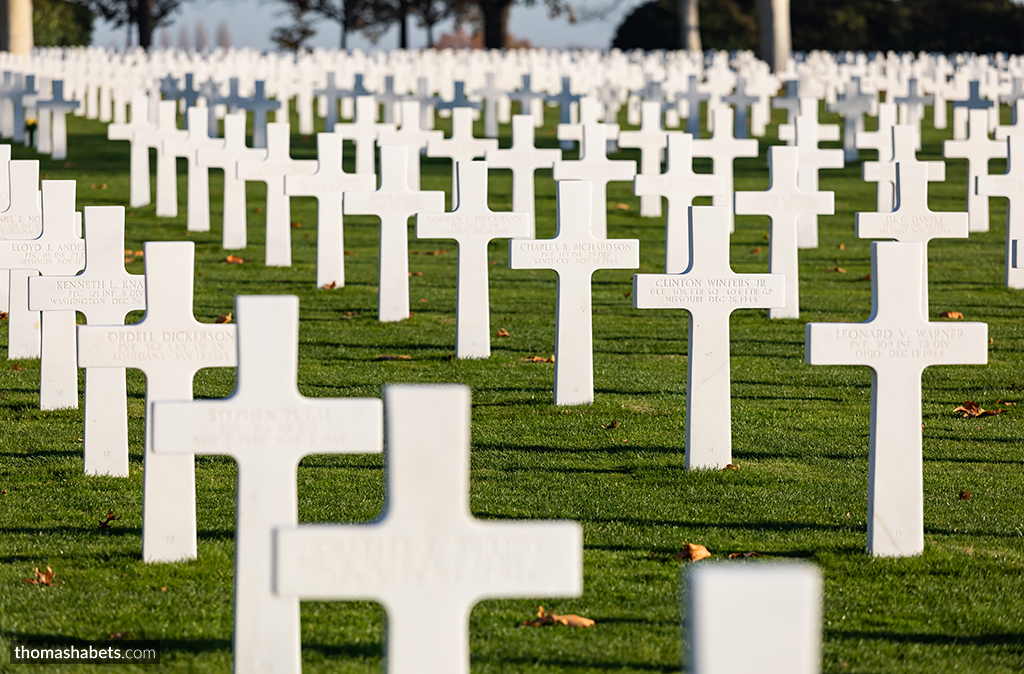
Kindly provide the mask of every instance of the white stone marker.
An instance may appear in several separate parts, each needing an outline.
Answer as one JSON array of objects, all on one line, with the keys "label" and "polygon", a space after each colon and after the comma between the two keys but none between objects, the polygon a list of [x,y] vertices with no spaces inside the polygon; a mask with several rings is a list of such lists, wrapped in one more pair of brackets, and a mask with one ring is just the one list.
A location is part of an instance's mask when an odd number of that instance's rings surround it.
[{"label": "white stone marker", "polygon": [[376,174],[352,174],[344,172],[342,166],[342,137],[336,134],[319,133],[317,137],[317,172],[310,175],[290,175],[285,177],[285,193],[290,196],[312,196],[318,199],[317,222],[317,287],[324,287],[332,284],[336,287],[343,287],[345,282],[342,198],[347,191],[368,192],[373,191],[376,185]]},{"label": "white stone marker", "polygon": [[597,238],[602,239],[607,237],[607,183],[613,181],[632,181],[636,175],[636,162],[631,160],[609,160],[607,156],[607,130],[603,124],[584,124],[582,132],[579,160],[560,160],[555,162],[553,169],[553,176],[556,181],[567,180],[580,180],[592,183],[592,233]]},{"label": "white stone marker", "polygon": [[729,264],[728,208],[712,207],[690,207],[691,247],[691,262],[686,272],[679,274],[638,274],[633,277],[634,308],[673,308],[689,310],[688,364],[685,457],[686,468],[722,468],[731,462],[731,418],[729,318],[734,309],[784,307],[785,278],[780,274],[735,274]]},{"label": "white stone marker", "polygon": [[892,213],[863,212],[855,214],[856,237],[861,238],[888,238],[903,242],[918,242],[924,245],[925,254],[922,264],[922,315],[929,316],[928,292],[927,243],[934,238],[967,238],[969,234],[968,214],[964,212],[932,212],[928,206],[928,181],[934,181],[931,168],[923,162],[912,161],[895,163],[897,206]]},{"label": "white stone marker", "polygon": [[188,231],[210,231],[209,173],[209,167],[200,165],[198,158],[200,154],[218,150],[224,146],[224,139],[208,137],[208,116],[206,110],[200,107],[191,107],[186,111],[187,131],[184,136],[175,135],[171,139],[163,141],[163,151],[168,155],[187,158],[187,203],[186,210]]},{"label": "white stone marker", "polygon": [[556,184],[557,218],[558,227],[556,237],[547,240],[515,239],[510,241],[510,268],[515,269],[553,269],[558,273],[556,315],[554,401],[556,405],[592,404],[594,398],[592,302],[592,275],[597,269],[634,269],[639,267],[639,241],[635,239],[599,239],[593,236],[591,228],[591,183],[584,181],[561,181]]},{"label": "white stone marker", "polygon": [[[67,137],[66,114],[77,109],[80,105],[79,101],[63,99],[63,89],[64,81],[55,79],[52,83],[52,97],[47,100],[37,100],[36,105],[42,121],[44,111],[52,116],[50,121],[51,125],[50,131],[51,137],[51,158],[56,161],[64,161],[67,157]],[[43,133],[41,124],[39,131]]]},{"label": "white stone marker", "polygon": [[712,205],[727,208],[728,232],[734,231],[734,160],[740,157],[757,157],[759,153],[759,142],[755,139],[736,139],[733,135],[733,112],[731,107],[723,106],[712,111],[714,130],[710,139],[693,139],[693,152],[694,156],[711,158],[713,163],[713,173],[722,180],[722,191],[712,195]]},{"label": "white stone marker", "polygon": [[238,296],[234,304],[238,326],[238,373],[236,390],[228,399],[179,402],[156,401],[152,407],[154,454],[211,454],[232,456],[238,465],[234,611],[234,672],[300,672],[300,624],[298,599],[273,593],[275,559],[272,541],[274,527],[298,523],[296,469],[302,458],[309,454],[380,453],[383,441],[382,402],[378,399],[303,398],[297,388],[299,302],[295,296]]},{"label": "white stone marker", "polygon": [[921,374],[928,365],[987,363],[987,323],[932,323],[921,312],[924,283],[919,272],[926,256],[923,243],[872,242],[872,314],[865,323],[806,323],[806,363],[814,365],[866,365],[872,368],[867,548],[875,556],[907,556],[921,553],[924,548],[921,401]]},{"label": "white stone marker", "polygon": [[152,402],[192,400],[194,375],[201,369],[211,367],[235,367],[237,360],[235,324],[210,324],[197,322],[193,315],[194,263],[194,244],[190,242],[149,242],[144,244],[146,277],[146,314],[141,322],[124,326],[82,326],[78,328],[78,359],[81,366],[94,370],[131,367],[142,370],[146,376],[142,557],[144,562],[166,562],[195,558],[197,554],[194,459],[192,454],[154,454],[153,446]]},{"label": "white stone marker", "polygon": [[445,195],[443,191],[422,191],[409,189],[407,178],[408,150],[402,146],[382,146],[381,151],[381,186],[374,192],[346,192],[343,201],[343,214],[374,215],[380,218],[379,276],[378,289],[378,319],[383,322],[400,321],[408,318],[410,313],[408,247],[408,219],[418,213],[444,213]]},{"label": "white stone marker", "polygon": [[[857,134],[855,142],[858,149],[872,149],[877,151],[877,159],[874,164],[891,161],[894,154],[893,139],[892,131],[896,124],[897,109],[895,103],[879,103],[877,130],[872,132],[862,131]],[[877,181],[876,198],[876,211],[881,212],[890,212],[894,205],[894,182],[880,179]],[[862,175],[866,181],[870,169],[866,168],[872,162],[864,162],[862,166]]]},{"label": "white stone marker", "polygon": [[561,160],[561,151],[553,148],[541,149],[534,146],[535,128],[533,120],[529,115],[514,115],[512,119],[512,140],[511,147],[507,149],[488,149],[484,155],[489,169],[512,169],[512,211],[529,213],[530,223],[528,238],[534,238],[536,229],[535,174],[537,169],[551,169],[556,161]]},{"label": "white stone marker", "polygon": [[846,162],[856,162],[859,158],[857,140],[864,131],[864,114],[874,114],[878,105],[875,94],[870,94],[863,92],[860,77],[854,76],[846,86],[846,92],[834,103],[827,106],[831,112],[838,113],[843,116],[843,142],[844,158]]},{"label": "white stone marker", "polygon": [[985,197],[995,196],[1007,198],[1006,259],[1005,283],[1008,288],[1024,288],[1024,209],[1021,204],[1024,194],[1024,138],[1023,134],[1012,134],[1007,137],[1007,172],[1001,175],[979,175],[977,182],[977,193]]},{"label": "white stone marker", "polygon": [[[39,197],[39,160],[14,160],[9,162],[10,206],[0,214],[0,240],[36,239],[42,233],[42,221]],[[40,358],[40,314],[28,310],[28,277],[37,275],[35,270],[20,269],[9,271],[0,271],[0,275],[9,276],[8,309],[8,359]]]},{"label": "white stone marker", "polygon": [[[635,131],[620,130],[618,141],[620,148],[639,148],[641,155],[640,168],[638,176],[656,176],[660,174],[662,158],[667,146],[667,136],[661,125],[661,103],[654,101],[642,102],[640,129]],[[640,195],[640,215],[647,217],[661,217],[661,196],[656,194]]]},{"label": "white stone marker", "polygon": [[969,94],[967,99],[953,100],[954,124],[954,140],[965,140],[967,135],[968,111],[977,109],[988,110],[995,105],[993,101],[983,98],[980,94],[980,82],[972,79],[969,83]]},{"label": "white stone marker", "polygon": [[295,160],[290,157],[290,122],[278,122],[266,124],[266,141],[267,155],[262,162],[245,162],[238,165],[238,177],[244,181],[262,181],[267,185],[265,266],[291,267],[291,240],[290,199],[285,190],[286,175],[312,175],[318,168],[316,160]]},{"label": "white stone marker", "polygon": [[879,186],[878,194],[880,198],[883,193],[881,186],[888,183],[892,201],[891,205],[879,203],[878,213],[890,213],[896,207],[896,164],[919,163],[927,167],[927,177],[929,181],[941,182],[945,180],[945,161],[920,162],[916,157],[914,143],[919,134],[916,128],[906,125],[897,125],[892,128],[892,155],[881,161],[867,161],[862,164],[862,173],[864,180],[877,182]]},{"label": "white stone marker", "polygon": [[722,98],[723,102],[734,106],[734,137],[738,139],[745,139],[749,137],[748,130],[748,108],[756,105],[759,100],[757,96],[750,95],[746,91],[746,78],[737,76],[734,92]]},{"label": "white stone marker", "polygon": [[[43,275],[29,280],[29,310],[45,312],[82,312],[90,325],[122,325],[129,311],[145,309],[145,276],[128,274],[124,267],[125,212],[122,206],[84,208],[85,242],[85,269],[78,275]],[[84,450],[84,473],[91,475],[108,475],[127,478],[129,470],[126,376],[123,368],[85,369]]]},{"label": "white stone marker", "polygon": [[762,674],[821,674],[821,660],[823,584],[821,574],[815,565],[799,562],[704,562],[686,567],[683,613],[686,618],[689,668],[690,674],[728,674],[746,672]]},{"label": "white stone marker", "polygon": [[639,196],[654,195],[667,198],[666,222],[665,273],[679,273],[684,271],[690,263],[689,207],[696,196],[710,196],[724,191],[724,177],[711,173],[696,173],[692,171],[693,148],[693,136],[679,132],[667,132],[667,157],[665,173],[656,175],[637,175],[634,181],[634,193]]},{"label": "white stone marker", "polygon": [[148,99],[146,93],[138,93],[132,97],[130,111],[130,121],[125,124],[113,123],[107,126],[107,140],[125,140],[130,142],[130,164],[129,168],[130,186],[130,194],[129,205],[135,209],[149,204],[151,200],[149,161],[149,147],[140,141],[136,135],[140,132],[154,128],[156,124],[149,122]]},{"label": "white stone marker", "polygon": [[456,168],[458,203],[451,213],[416,214],[416,237],[421,238],[449,238],[458,241],[458,259],[456,315],[456,359],[488,358],[490,354],[490,326],[488,246],[491,240],[498,238],[523,238],[529,232],[529,217],[527,213],[507,212],[492,212],[487,206],[488,182],[487,163],[482,161],[457,162]]},{"label": "white stone marker", "polygon": [[[824,169],[842,169],[845,164],[843,149],[823,149],[818,146],[821,139],[815,100],[812,114],[801,113],[794,121],[794,135],[798,152],[798,186],[803,192],[814,193],[819,192],[819,170]],[[804,213],[800,219],[798,227],[798,248],[818,248],[818,213]],[[837,132],[839,127],[834,127]]]},{"label": "white stone marker", "polygon": [[[386,654],[387,670],[393,673],[468,674],[470,670],[468,620],[473,605],[487,598],[580,596],[583,588],[582,528],[571,521],[522,522],[477,520],[469,510],[470,442],[470,390],[458,385],[392,385],[384,388],[388,444],[386,456],[387,483],[386,510],[381,520],[365,525],[318,524],[277,527],[274,549],[276,593],[308,600],[368,600],[381,602],[387,613]],[[322,573],[309,574],[311,567]]]},{"label": "white stone marker", "polygon": [[228,250],[241,249],[247,247],[247,204],[245,192],[245,181],[238,176],[238,165],[249,162],[259,162],[265,160],[267,153],[265,149],[249,148],[246,144],[246,113],[228,113],[224,119],[224,143],[217,149],[200,149],[197,154],[200,167],[222,169],[224,173],[223,192],[223,248]]},{"label": "white stone marker", "polygon": [[970,224],[970,232],[988,232],[990,227],[989,196],[980,196],[977,192],[978,177],[988,175],[988,166],[991,159],[1006,158],[1007,148],[1005,141],[994,140],[989,137],[988,128],[988,114],[986,110],[977,109],[969,111],[968,136],[966,140],[945,140],[943,144],[943,153],[945,158],[962,158],[967,160],[967,194],[966,201]]},{"label": "white stone marker", "polygon": [[408,156],[407,160],[408,170],[408,187],[417,192],[420,188],[420,158],[432,139],[444,139],[443,132],[436,130],[426,130],[420,127],[420,102],[415,101],[403,101],[399,104],[401,112],[401,122],[397,130],[382,130],[378,139],[379,145],[401,145],[407,148]]},{"label": "white stone marker", "polygon": [[[84,241],[75,233],[75,181],[42,181],[42,233],[35,239],[18,241],[0,240],[0,269],[29,270],[45,275],[73,275],[85,267]],[[41,361],[40,410],[78,408],[78,383],[75,347],[75,310],[64,311],[51,311],[41,318]]]},{"label": "white stone marker", "polygon": [[427,156],[434,157],[447,157],[451,159],[452,165],[452,183],[451,202],[453,206],[459,202],[457,171],[457,163],[468,163],[474,159],[484,157],[487,152],[498,148],[498,141],[494,138],[479,139],[473,136],[473,121],[474,109],[465,107],[454,107],[452,111],[451,125],[452,133],[450,138],[432,138],[428,141],[427,150]]},{"label": "white stone marker", "polygon": [[155,127],[140,130],[135,133],[136,141],[148,148],[155,148],[157,152],[156,175],[156,195],[155,214],[159,217],[176,217],[178,205],[177,190],[177,157],[167,151],[168,145],[174,146],[176,140],[186,138],[188,133],[177,128],[177,105],[175,101],[160,101],[157,110],[158,121]]},{"label": "white stone marker", "polygon": [[374,95],[355,97],[355,117],[352,123],[342,123],[335,125],[333,133],[340,135],[344,139],[353,141],[355,145],[355,174],[376,174],[375,155],[375,143],[380,133],[389,133],[395,130],[395,124],[377,122],[378,103]]},{"label": "white stone marker", "polygon": [[763,192],[735,192],[735,207],[737,215],[768,215],[771,219],[769,250],[769,273],[783,275],[785,280],[784,306],[767,309],[769,318],[799,318],[799,278],[798,227],[801,216],[806,213],[829,215],[834,214],[834,192],[821,192],[805,193],[797,186],[799,153],[798,147],[775,146],[768,148],[768,160],[770,175],[770,188]]}]

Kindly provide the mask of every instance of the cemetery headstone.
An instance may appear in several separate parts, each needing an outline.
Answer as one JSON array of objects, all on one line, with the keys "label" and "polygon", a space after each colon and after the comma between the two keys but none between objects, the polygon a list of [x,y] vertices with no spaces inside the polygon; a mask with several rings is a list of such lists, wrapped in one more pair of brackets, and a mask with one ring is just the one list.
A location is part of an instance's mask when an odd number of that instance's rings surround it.
[{"label": "cemetery headstone", "polygon": [[529,232],[526,238],[534,238],[536,223],[535,172],[539,169],[551,169],[556,161],[561,160],[561,151],[553,148],[535,148],[534,137],[535,132],[532,118],[528,115],[515,115],[512,119],[512,140],[511,147],[506,149],[488,149],[484,155],[489,169],[512,169],[512,211],[529,214],[530,222]]},{"label": "cemetery headstone", "polygon": [[988,128],[988,112],[980,109],[969,111],[968,135],[965,140],[945,140],[943,144],[943,153],[945,158],[962,158],[967,160],[967,195],[966,200],[971,232],[987,232],[990,226],[989,197],[977,194],[978,177],[988,175],[989,160],[1007,157],[1007,145],[1005,141],[994,140],[989,137]]},{"label": "cemetery headstone", "polygon": [[600,239],[607,238],[607,183],[614,181],[632,181],[636,175],[636,162],[631,160],[609,160],[607,156],[607,130],[603,124],[584,125],[579,160],[560,160],[555,162],[553,169],[553,176],[556,181],[567,180],[579,180],[592,182],[591,207],[593,235]]}]

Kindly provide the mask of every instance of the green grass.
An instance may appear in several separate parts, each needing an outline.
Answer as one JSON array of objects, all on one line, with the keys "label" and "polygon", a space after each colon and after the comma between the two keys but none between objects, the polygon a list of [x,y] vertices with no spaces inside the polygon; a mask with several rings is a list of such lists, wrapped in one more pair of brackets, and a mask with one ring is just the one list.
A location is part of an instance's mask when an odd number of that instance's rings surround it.
[{"label": "green grass", "polygon": [[[220,175],[212,175],[213,233],[187,235],[184,220],[185,176],[180,177],[181,218],[156,219],[152,207],[128,210],[127,247],[140,250],[144,241],[191,239],[197,244],[196,315],[206,322],[230,311],[237,294],[289,293],[301,299],[299,388],[306,396],[379,396],[382,385],[404,382],[460,382],[473,388],[471,508],[480,518],[575,519],[584,527],[584,590],[582,598],[484,601],[473,610],[469,626],[474,672],[677,672],[681,664],[678,551],[685,541],[702,543],[720,560],[733,552],[757,551],[767,559],[804,559],[819,565],[825,577],[823,669],[827,672],[1015,672],[1024,668],[1024,477],[1021,460],[1024,408],[986,419],[963,420],[951,410],[968,399],[987,407],[1024,398],[1024,294],[1003,287],[1005,201],[993,200],[991,232],[929,246],[931,318],[948,309],[990,325],[989,365],[930,368],[923,376],[925,554],[910,559],[874,559],[865,554],[870,373],[865,367],[814,367],[804,364],[804,321],[863,321],[870,314],[870,243],[853,238],[853,212],[874,210],[874,192],[857,165],[822,173],[821,188],[836,191],[836,215],[820,218],[820,248],[801,252],[801,320],[768,320],[762,310],[738,310],[731,319],[733,451],[739,471],[683,471],[687,313],[632,309],[630,270],[598,271],[593,281],[596,402],[590,406],[557,408],[552,404],[552,366],[524,360],[554,351],[555,272],[508,270],[505,241],[491,246],[491,333],[505,327],[512,337],[493,340],[493,356],[485,361],[454,361],[456,243],[411,238],[412,251],[448,250],[446,255],[411,255],[413,318],[396,325],[376,321],[377,226],[373,218],[346,218],[346,288],[315,290],[315,202],[293,199],[293,267],[282,270],[263,267],[262,187],[249,186],[249,244],[243,266],[220,263]],[[19,371],[0,358],[0,458],[0,536],[0,643],[33,637],[100,639],[117,632],[163,641],[163,664],[138,671],[221,672],[230,668],[235,464],[223,458],[196,457],[200,558],[186,563],[147,565],[140,561],[143,376],[129,370],[131,476],[127,479],[82,476],[81,411],[38,411],[39,362],[23,361]],[[306,672],[370,672],[382,668],[384,613],[373,603],[307,602],[302,605],[303,664]],[[300,520],[310,522],[366,522],[378,516],[384,501],[381,457],[313,456],[298,471]],[[70,164],[42,160],[44,177],[78,179],[78,205],[128,203],[128,145],[106,142],[104,125],[72,118]],[[609,237],[641,239],[641,272],[661,272],[665,238],[661,219],[640,218],[629,184],[617,183],[609,188]],[[767,218],[738,217],[731,253],[736,272],[767,272]],[[519,628],[539,604],[596,619],[590,630]],[[930,189],[933,210],[964,210],[965,161],[949,161],[948,181]],[[554,186],[547,172],[538,173],[538,237],[554,236]],[[769,182],[763,157],[736,161],[736,189],[764,190]],[[200,398],[229,395],[234,371],[206,369],[195,380]],[[425,190],[448,187],[449,162],[427,159],[422,169]],[[490,203],[495,210],[507,210],[511,199],[507,173],[491,172]],[[21,582],[37,566],[52,565],[63,585],[40,588]],[[933,131],[927,119],[922,158],[938,158],[947,132]],[[315,139],[295,136],[293,156],[314,157]],[[110,509],[122,517],[107,535],[96,524]],[[554,147],[553,116],[537,142]],[[376,361],[380,354],[409,354],[410,361]],[[93,666],[66,667],[44,671],[97,671]],[[35,156],[15,147],[16,158]]]}]

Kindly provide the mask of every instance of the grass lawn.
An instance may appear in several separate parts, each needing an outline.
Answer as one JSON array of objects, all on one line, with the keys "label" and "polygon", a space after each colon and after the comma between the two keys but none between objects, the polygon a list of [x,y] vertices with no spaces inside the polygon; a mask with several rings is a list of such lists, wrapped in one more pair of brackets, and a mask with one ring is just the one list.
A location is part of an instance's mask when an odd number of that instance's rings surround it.
[{"label": "grass lawn", "polygon": [[[346,217],[346,287],[319,291],[315,286],[315,201],[293,199],[293,267],[264,267],[263,185],[248,185],[249,248],[240,252],[246,264],[225,264],[220,242],[221,176],[211,174],[213,232],[186,234],[184,162],[179,171],[180,218],[156,219],[153,206],[128,210],[126,246],[139,251],[145,241],[192,239],[196,244],[196,315],[206,322],[231,311],[238,294],[295,294],[301,301],[299,388],[306,396],[378,396],[385,383],[460,382],[473,388],[471,508],[480,519],[576,519],[584,529],[584,595],[578,599],[485,600],[472,611],[469,628],[474,672],[678,672],[681,664],[678,552],[686,541],[704,544],[716,559],[754,550],[767,559],[804,559],[820,566],[824,579],[824,672],[1015,672],[1024,669],[1024,470],[1020,459],[1024,405],[992,418],[962,419],[952,409],[970,399],[989,409],[1024,399],[1024,293],[1003,287],[1005,199],[992,200],[992,232],[930,244],[930,318],[950,309],[990,325],[989,365],[932,367],[923,377],[925,553],[910,559],[874,559],[865,555],[870,373],[867,367],[823,367],[804,364],[804,321],[863,322],[871,312],[870,243],[853,237],[854,212],[874,210],[874,187],[861,181],[860,163],[822,173],[821,186],[836,193],[836,215],[820,217],[820,248],[801,252],[801,320],[768,320],[763,310],[739,310],[731,318],[733,453],[739,471],[684,471],[687,312],[632,309],[630,270],[599,271],[593,276],[596,402],[588,406],[557,408],[552,403],[552,365],[527,361],[554,349],[555,273],[509,270],[505,240],[491,245],[491,333],[504,327],[511,337],[494,339],[490,360],[454,362],[456,246],[454,241],[410,239],[412,318],[398,324],[380,324],[376,317],[378,227],[374,218]],[[117,671],[224,672],[231,664],[235,463],[223,458],[197,457],[199,559],[150,566],[140,562],[144,377],[133,369],[128,375],[131,476],[127,479],[82,476],[82,410],[38,411],[39,361],[0,361],[0,535],[0,644],[35,637],[102,639],[117,633],[163,641],[161,666],[118,667]],[[374,672],[382,668],[384,610],[373,603],[306,602],[302,604],[303,665],[306,672]],[[312,456],[298,470],[300,521],[365,522],[377,517],[384,504],[381,456]],[[128,144],[106,141],[104,124],[72,118],[68,163],[41,160],[43,178],[78,180],[78,206],[128,203]],[[659,218],[641,218],[629,184],[613,183],[609,190],[609,237],[641,239],[641,273],[662,272],[665,228]],[[739,216],[730,254],[736,272],[768,271],[768,218]],[[951,160],[946,181],[931,188],[932,210],[964,210],[966,161]],[[577,613],[597,620],[593,629],[518,627],[540,604],[560,613]],[[538,172],[538,237],[554,236],[554,185],[548,172]],[[763,141],[761,158],[736,161],[736,189],[761,191],[769,185]],[[196,377],[196,397],[221,397],[233,391],[234,371],[210,369]],[[423,188],[449,188],[448,160],[424,160]],[[491,171],[491,208],[510,208],[510,173]],[[929,116],[924,123],[923,158],[938,158],[951,130],[934,131]],[[49,564],[64,583],[38,588],[21,581]],[[315,138],[294,136],[293,157],[315,157]],[[550,112],[537,144],[554,147],[554,115]],[[105,534],[97,523],[110,509],[122,518]],[[45,666],[46,672],[97,671],[84,666]],[[0,671],[36,671],[30,666],[10,667],[1,655]],[[411,356],[411,360],[377,361],[382,354]],[[35,158],[34,153],[15,147],[15,158]],[[141,257],[128,270],[143,273]]]}]

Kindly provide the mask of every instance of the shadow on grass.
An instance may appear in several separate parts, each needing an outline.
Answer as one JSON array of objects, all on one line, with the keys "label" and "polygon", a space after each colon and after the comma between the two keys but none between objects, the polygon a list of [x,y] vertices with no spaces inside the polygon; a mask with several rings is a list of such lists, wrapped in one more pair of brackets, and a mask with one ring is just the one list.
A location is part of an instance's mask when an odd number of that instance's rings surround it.
[{"label": "shadow on grass", "polygon": [[678,674],[680,670],[678,664],[668,665],[661,665],[652,663],[624,662],[617,660],[613,662],[602,662],[541,658],[509,658],[499,657],[489,658],[473,657],[473,664],[516,665],[515,671],[522,671],[539,666],[552,667],[569,670],[578,669],[617,671],[632,670]]},{"label": "shadow on grass", "polygon": [[83,450],[80,448],[76,450],[26,450],[22,452],[0,452],[0,458],[21,459],[49,457],[78,458],[82,458]]},{"label": "shadow on grass", "polygon": [[825,629],[825,640],[837,639],[842,640],[870,640],[891,642],[936,645],[981,646],[1004,646],[1015,652],[1024,653],[1024,633],[1007,633],[972,636],[941,634],[903,633],[891,631],[880,631],[876,632],[831,630]]}]

